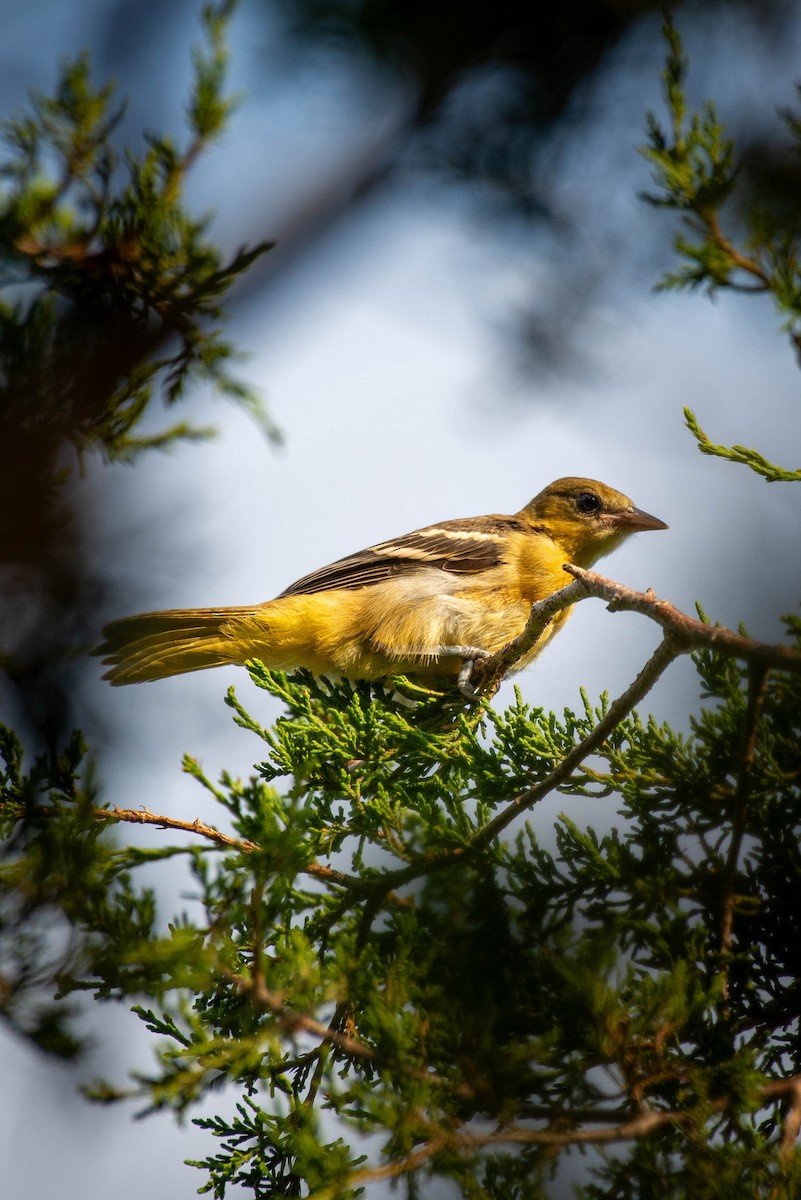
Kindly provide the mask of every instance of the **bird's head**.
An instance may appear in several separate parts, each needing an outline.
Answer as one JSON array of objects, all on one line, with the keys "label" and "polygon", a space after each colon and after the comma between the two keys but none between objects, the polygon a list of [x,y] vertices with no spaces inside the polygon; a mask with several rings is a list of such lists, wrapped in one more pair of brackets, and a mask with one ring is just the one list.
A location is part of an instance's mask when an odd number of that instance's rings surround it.
[{"label": "bird's head", "polygon": [[669,528],[663,521],[637,508],[627,496],[596,480],[567,476],[555,481],[542,490],[519,514],[545,532],[565,551],[567,561],[586,568],[613,550],[627,537],[636,532]]}]

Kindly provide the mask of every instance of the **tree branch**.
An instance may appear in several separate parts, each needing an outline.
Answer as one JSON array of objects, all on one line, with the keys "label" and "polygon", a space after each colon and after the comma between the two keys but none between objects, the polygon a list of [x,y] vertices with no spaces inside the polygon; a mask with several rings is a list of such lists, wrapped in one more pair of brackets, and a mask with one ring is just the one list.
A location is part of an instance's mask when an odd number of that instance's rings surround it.
[{"label": "tree branch", "polygon": [[543,780],[512,799],[502,811],[474,835],[470,849],[474,851],[487,845],[514,820],[521,811],[531,807],[567,780],[582,761],[600,747],[611,733],[649,691],[667,668],[684,649],[683,645],[676,642],[671,634],[666,633],[661,643],[631,684],[611,705],[591,733],[572,749]]},{"label": "tree branch", "polygon": [[[360,1169],[349,1175],[346,1182],[349,1189],[361,1187],[368,1183],[397,1178],[407,1174],[421,1166],[448,1144],[444,1138],[436,1138],[426,1143],[403,1158],[395,1160],[377,1167]],[[342,1180],[310,1193],[309,1200],[331,1200],[342,1194]]]},{"label": "tree branch", "polygon": [[657,623],[669,634],[678,654],[697,649],[710,649],[766,668],[772,667],[801,673],[801,652],[789,646],[758,642],[719,625],[710,625],[688,615],[666,600],[658,598],[652,589],[638,592],[604,576],[566,563],[563,569],[574,577],[574,581],[533,606],[526,626],[521,634],[496,654],[475,664],[470,682],[481,692],[491,691],[504,674],[533,647],[555,614],[590,596],[606,600],[609,612],[628,611],[641,613]]},{"label": "tree branch", "polygon": [[780,1157],[782,1164],[786,1169],[794,1152],[795,1144],[801,1131],[801,1078],[797,1077],[790,1081],[792,1087],[788,1089],[787,1098],[787,1106],[784,1117],[780,1146]]},{"label": "tree branch", "polygon": [[658,598],[651,588],[643,593],[636,591],[594,572],[587,571],[572,565],[565,565],[564,569],[575,578],[587,596],[594,596],[608,601],[608,611],[628,611],[639,612],[658,623],[678,643],[683,643],[684,652],[695,650],[711,650],[767,668],[772,667],[801,673],[801,651],[786,645],[759,642],[734,632],[723,626],[708,624],[688,615],[666,600]]},{"label": "tree branch", "polygon": [[259,849],[258,845],[246,839],[238,839],[224,833],[196,819],[190,822],[167,816],[155,814],[146,808],[135,810],[124,809],[115,806],[108,808],[99,808],[94,811],[97,819],[152,825],[164,829],[173,829],[197,834],[210,840],[219,846],[238,849],[244,853],[251,853]]},{"label": "tree branch", "polygon": [[369,1062],[376,1061],[377,1056],[374,1050],[363,1042],[340,1032],[304,1013],[291,1010],[285,1004],[283,995],[268,989],[261,976],[245,977],[221,966],[220,973],[238,990],[249,997],[256,1006],[273,1014],[284,1031],[290,1036],[299,1031],[307,1033],[340,1050],[349,1057]]},{"label": "tree branch", "polygon": [[666,634],[659,646],[626,691],[612,703],[604,716],[587,737],[575,746],[542,781],[515,796],[495,818],[476,832],[468,846],[457,846],[385,874],[374,886],[383,890],[395,889],[429,873],[447,868],[478,852],[496,837],[524,810],[531,807],[568,779],[579,764],[602,745],[611,732],[653,686],[656,681],[671,663],[684,649],[682,645],[675,645],[672,635]]},{"label": "tree branch", "polygon": [[534,646],[554,616],[577,601],[584,598],[587,593],[581,585],[572,583],[540,601],[533,603],[525,629],[514,639],[490,657],[476,661],[470,674],[470,685],[480,694],[492,694],[510,669]]},{"label": "tree branch", "polygon": [[546,778],[512,799],[502,812],[475,834],[469,847],[456,847],[385,875],[381,884],[396,888],[430,872],[444,868],[479,850],[500,834],[522,810],[529,808],[567,780],[579,764],[602,745],[608,736],[646,694],[674,659],[695,649],[710,649],[748,662],[760,675],[772,667],[801,673],[801,652],[791,647],[754,641],[722,626],[714,626],[691,617],[666,600],[659,599],[651,589],[640,593],[601,575],[566,563],[563,570],[574,577],[574,581],[533,606],[524,632],[496,654],[476,664],[471,680],[479,691],[490,691],[500,677],[534,645],[551,619],[558,612],[590,596],[606,600],[609,611],[633,611],[647,616],[663,628],[665,638],[630,686],[610,707],[589,736],[571,750]]},{"label": "tree branch", "polygon": [[[154,814],[144,807],[138,810],[123,809],[115,806],[108,808],[95,808],[95,816],[99,819],[114,822],[121,821],[155,826],[161,829],[172,829],[196,834],[213,842],[218,846],[238,850],[246,855],[260,851],[261,846],[247,839],[237,839],[197,819],[191,822],[163,815]],[[341,886],[348,886],[354,882],[348,875],[313,861],[302,868],[302,872]]]},{"label": "tree branch", "polygon": [[[695,1118],[692,1110],[646,1110],[597,1129],[564,1129],[556,1128],[534,1129],[517,1125],[504,1127],[485,1133],[469,1130],[443,1131],[406,1156],[378,1167],[361,1169],[347,1176],[347,1187],[353,1188],[383,1179],[394,1178],[414,1171],[435,1155],[443,1152],[472,1153],[489,1147],[505,1145],[537,1145],[560,1149],[572,1145],[604,1144],[641,1139],[667,1125],[685,1125]],[[783,1160],[788,1160],[801,1124],[801,1076],[788,1079],[772,1081],[762,1089],[762,1098],[766,1101],[779,1096],[787,1096],[791,1102],[784,1125],[780,1150]],[[309,1200],[327,1200],[340,1192],[343,1180],[311,1194]],[[722,1097],[710,1102],[709,1109],[714,1113],[720,1113],[731,1107],[730,1098]],[[553,1114],[553,1122],[573,1119],[576,1114],[569,1110]],[[582,1120],[606,1119],[609,1113],[582,1113]]]},{"label": "tree branch", "polygon": [[727,286],[735,290],[763,292],[774,290],[774,282],[756,259],[750,258],[743,254],[723,231],[716,210],[698,209],[698,215],[704,224],[713,243],[729,257],[733,266],[757,279],[760,283],[751,286],[728,283]]}]

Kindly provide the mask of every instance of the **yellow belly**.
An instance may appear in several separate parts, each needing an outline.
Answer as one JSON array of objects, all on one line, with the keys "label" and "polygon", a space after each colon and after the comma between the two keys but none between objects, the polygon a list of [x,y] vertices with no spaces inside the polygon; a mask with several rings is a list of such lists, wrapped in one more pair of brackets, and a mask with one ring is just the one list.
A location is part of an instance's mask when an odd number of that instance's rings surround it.
[{"label": "yellow belly", "polygon": [[[499,589],[453,586],[454,577],[432,570],[430,579],[427,575],[402,576],[379,587],[280,597],[231,622],[222,632],[238,645],[240,659],[259,658],[272,668],[289,670],[303,667],[316,674],[339,674],[351,678],[375,679],[401,673],[424,677],[458,675],[464,658],[441,655],[441,647],[468,646],[494,653],[524,630],[532,602]],[[568,610],[557,615],[532,649],[517,666],[518,671],[534,659],[568,617]]]}]

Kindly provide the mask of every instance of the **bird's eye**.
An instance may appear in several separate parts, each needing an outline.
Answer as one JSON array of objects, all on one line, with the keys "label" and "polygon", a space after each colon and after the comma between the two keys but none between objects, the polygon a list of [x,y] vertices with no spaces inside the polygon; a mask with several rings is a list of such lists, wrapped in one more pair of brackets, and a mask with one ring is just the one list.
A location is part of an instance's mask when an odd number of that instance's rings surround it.
[{"label": "bird's eye", "polygon": [[594,493],[588,491],[584,491],[579,494],[576,499],[576,504],[578,511],[584,514],[590,514],[599,512],[601,508],[601,502],[598,496]]}]

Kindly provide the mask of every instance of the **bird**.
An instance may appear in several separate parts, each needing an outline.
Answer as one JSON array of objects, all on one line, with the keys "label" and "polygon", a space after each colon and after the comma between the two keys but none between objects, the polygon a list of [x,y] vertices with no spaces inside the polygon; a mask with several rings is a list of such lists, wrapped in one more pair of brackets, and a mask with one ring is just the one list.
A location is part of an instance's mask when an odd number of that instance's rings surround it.
[{"label": "bird", "polygon": [[[588,568],[636,532],[668,529],[663,521],[636,507],[626,495],[594,479],[565,476],[548,485],[517,513],[445,520],[351,554],[297,580],[272,600],[247,606],[181,609],[142,613],[113,621],[103,630],[105,640],[95,651],[109,668],[103,677],[115,685],[133,684],[258,658],[269,669],[288,671],[304,669],[317,676],[374,681],[401,674],[434,686],[464,681],[471,663],[499,650],[524,630],[532,605],[565,586],[564,564]],[[566,622],[571,608],[557,613],[533,648],[515,664],[515,671],[528,665]]]}]

